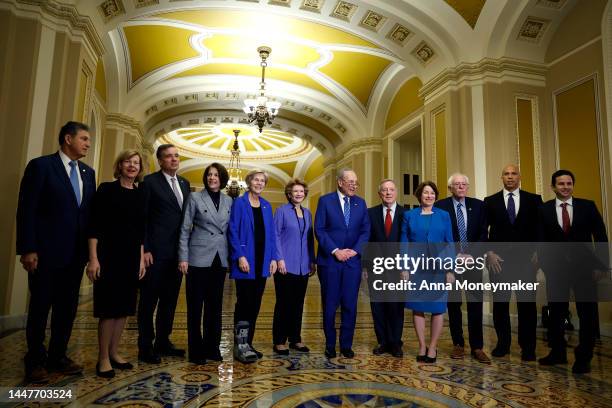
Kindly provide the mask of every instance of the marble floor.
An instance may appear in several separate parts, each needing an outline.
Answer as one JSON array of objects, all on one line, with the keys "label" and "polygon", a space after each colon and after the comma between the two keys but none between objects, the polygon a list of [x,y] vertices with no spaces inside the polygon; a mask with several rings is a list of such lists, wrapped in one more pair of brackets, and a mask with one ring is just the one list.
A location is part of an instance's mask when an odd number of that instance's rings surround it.
[{"label": "marble floor", "polygon": [[[468,357],[460,361],[448,358],[452,344],[446,326],[440,346],[436,364],[423,364],[415,362],[416,346],[414,332],[408,317],[404,333],[404,359],[373,355],[371,351],[376,344],[366,295],[361,292],[354,350],[357,354],[351,359],[341,357],[328,360],[323,356],[324,342],[322,330],[318,279],[311,279],[305,308],[302,336],[312,351],[308,354],[291,353],[288,357],[275,355],[271,349],[271,336],[274,289],[272,282],[268,282],[261,313],[258,322],[255,347],[266,355],[255,364],[246,365],[233,361],[231,356],[232,336],[233,285],[226,281],[224,328],[222,343],[224,362],[197,366],[179,358],[164,358],[161,365],[137,363],[137,331],[134,318],[130,319],[123,340],[124,355],[136,364],[134,370],[120,372],[111,380],[99,379],[95,374],[97,348],[96,321],[92,316],[91,299],[84,299],[79,309],[68,355],[85,366],[83,375],[68,377],[54,374],[50,385],[56,387],[70,387],[78,397],[69,402],[53,404],[58,406],[171,407],[465,407],[520,407],[612,407],[612,339],[605,336],[597,347],[591,375],[575,376],[571,373],[572,353],[568,353],[571,365],[548,368],[537,367],[537,363],[521,363],[518,347],[514,345],[510,357],[494,359],[492,365],[483,365]],[[22,360],[25,349],[24,331],[19,331],[0,337],[0,387],[24,386]],[[172,339],[177,346],[186,347],[186,315],[184,293],[179,301]],[[485,343],[488,351],[496,344],[493,327],[485,326]],[[538,334],[538,355],[543,357],[547,352],[541,330]],[[44,404],[29,402],[4,406],[40,406]],[[576,342],[577,332],[570,332],[570,343]]]}]

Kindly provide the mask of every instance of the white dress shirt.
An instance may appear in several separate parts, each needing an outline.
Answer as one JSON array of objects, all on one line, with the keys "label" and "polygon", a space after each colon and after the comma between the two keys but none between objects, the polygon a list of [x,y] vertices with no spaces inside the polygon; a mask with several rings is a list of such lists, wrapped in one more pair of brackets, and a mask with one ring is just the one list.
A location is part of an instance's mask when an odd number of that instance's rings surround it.
[{"label": "white dress shirt", "polygon": [[176,187],[178,191],[179,196],[181,197],[181,201],[184,202],[184,199],[178,176],[171,176],[166,173],[163,170],[162,173],[170,186],[171,190],[173,190],[172,185],[172,178],[175,178],[176,182]]},{"label": "white dress shirt", "polygon": [[[68,177],[69,180],[70,178],[71,167],[69,163],[72,161],[60,148],[59,153],[59,155],[67,173]],[[81,200],[83,196],[83,182],[80,173],[81,173],[81,169],[80,169],[78,164],[79,164],[78,160],[76,160],[77,165],[75,166],[78,177],[79,187]]]},{"label": "white dress shirt", "polygon": [[[341,208],[344,214],[344,197],[347,197],[339,190],[337,190],[337,192],[339,199],[341,207]],[[349,196],[349,198],[349,206],[351,201],[350,198]]]},{"label": "white dress shirt", "polygon": [[515,205],[515,215],[518,215],[519,210],[520,206],[520,195],[519,188],[518,188],[511,192],[507,190],[504,187],[503,191],[504,201],[506,209],[508,208],[508,203],[509,193],[513,193],[513,198]]},{"label": "white dress shirt", "polygon": [[[390,209],[391,219],[393,222],[395,214],[397,205],[397,202],[394,202],[390,208]],[[385,204],[382,204],[383,220],[383,225],[386,220],[387,209],[390,207],[385,206]]]},{"label": "white dress shirt", "polygon": [[[557,217],[558,222],[560,227],[563,228],[562,211],[562,209],[561,204],[564,202],[556,198],[555,201],[555,205]],[[569,214],[570,223],[570,227],[573,223],[573,206],[572,197],[571,197],[566,201],[564,201],[568,204],[566,208]]]}]

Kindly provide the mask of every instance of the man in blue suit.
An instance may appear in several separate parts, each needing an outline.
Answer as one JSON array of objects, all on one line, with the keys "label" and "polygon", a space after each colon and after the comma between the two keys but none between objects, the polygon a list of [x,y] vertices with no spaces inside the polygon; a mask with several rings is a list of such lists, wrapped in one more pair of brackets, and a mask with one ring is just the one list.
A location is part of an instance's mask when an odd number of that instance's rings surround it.
[{"label": "man in blue suit", "polygon": [[336,342],[335,315],[337,308],[341,306],[340,346],[342,355],[348,358],[354,357],[352,346],[357,310],[357,299],[361,276],[361,252],[364,244],[368,241],[370,233],[370,223],[365,200],[355,195],[358,187],[358,180],[354,171],[345,168],[339,171],[337,177],[337,191],[322,196],[319,200],[315,218],[315,233],[319,243],[317,262],[321,287],[323,306],[323,320],[326,343],[325,356],[331,358],[336,356]]},{"label": "man in blue suit", "polygon": [[[87,238],[86,231],[92,198],[95,191],[95,171],[78,160],[85,157],[90,146],[89,128],[83,123],[68,122],[59,131],[59,152],[30,160],[26,168],[20,187],[17,215],[17,254],[21,255],[20,261],[28,273],[30,299],[26,330],[28,351],[24,359],[27,381],[35,383],[45,383],[49,381],[48,371],[55,371],[68,375],[79,374],[83,367],[67,357],[66,352],[78,304],[79,289],[84,268],[88,258]],[[44,343],[48,316],[50,309],[52,316],[48,355]]]}]

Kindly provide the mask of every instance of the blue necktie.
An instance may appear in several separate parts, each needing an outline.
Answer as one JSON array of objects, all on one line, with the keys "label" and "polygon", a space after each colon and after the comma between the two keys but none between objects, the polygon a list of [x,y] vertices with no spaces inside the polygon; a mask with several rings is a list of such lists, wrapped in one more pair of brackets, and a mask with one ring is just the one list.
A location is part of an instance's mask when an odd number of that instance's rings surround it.
[{"label": "blue necktie", "polygon": [[344,196],[346,197],[342,198],[344,199],[344,210],[343,208],[344,219],[346,227],[350,226],[349,225],[350,217],[350,208],[349,197]]},{"label": "blue necktie", "polygon": [[70,160],[69,165],[71,167],[70,172],[70,181],[76,197],[77,203],[80,207],[81,201],[81,197],[79,184],[78,169],[77,162],[75,161],[71,161]]},{"label": "blue necktie", "polygon": [[456,207],[457,225],[461,244],[461,249],[463,249],[464,245],[467,241],[467,231],[465,222],[465,218],[462,209],[462,203],[458,203]]},{"label": "blue necktie", "polygon": [[515,203],[513,197],[513,193],[509,193],[508,196],[507,210],[509,218],[510,224],[514,224],[516,217]]}]

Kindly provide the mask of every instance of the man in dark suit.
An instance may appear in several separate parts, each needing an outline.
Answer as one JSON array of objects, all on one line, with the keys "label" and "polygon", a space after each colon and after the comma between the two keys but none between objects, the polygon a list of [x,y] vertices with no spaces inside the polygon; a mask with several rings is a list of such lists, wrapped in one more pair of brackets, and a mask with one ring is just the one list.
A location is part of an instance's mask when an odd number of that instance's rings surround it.
[{"label": "man in dark suit", "polygon": [[[394,181],[390,179],[385,179],[379,184],[378,193],[383,203],[368,209],[371,228],[370,237],[370,242],[377,243],[391,243],[400,241],[401,227],[404,210],[397,202],[397,190]],[[399,358],[403,357],[402,344],[402,335],[404,320],[404,312],[405,302],[387,302],[371,301],[370,304],[378,346],[372,351],[376,356],[387,352],[394,356]]]},{"label": "man in dark suit", "polygon": [[[517,165],[506,165],[502,171],[503,190],[485,198],[489,230],[488,241],[506,243],[515,242],[537,242],[537,221],[538,209],[542,202],[541,196],[519,189],[521,176]],[[536,268],[531,257],[526,257],[524,249],[520,244],[515,247],[506,244],[496,252],[488,253],[487,263],[491,276],[491,281],[498,282],[535,282]],[[526,361],[535,361],[537,313],[535,299],[535,294],[517,292],[518,328],[518,341],[521,348],[521,360]],[[494,292],[493,319],[497,337],[497,345],[492,352],[493,357],[502,357],[509,354],[511,342],[511,328],[509,310],[509,301],[511,295],[510,291]]]},{"label": "man in dark suit", "polygon": [[[189,182],[176,174],[179,167],[179,151],[174,145],[165,144],[158,147],[156,154],[161,170],[145,177],[143,184],[145,199],[145,225],[144,256],[148,271],[141,284],[138,311],[139,342],[139,360],[150,363],[160,363],[160,355],[175,356],[184,356],[184,350],[176,348],[169,339],[172,329],[174,317],[182,276],[178,269],[178,241],[184,205],[190,192]],[[153,317],[156,306],[157,312],[154,330]]]},{"label": "man in dark suit", "polygon": [[[88,126],[77,122],[67,122],[59,132],[59,152],[31,160],[26,167],[20,187],[17,215],[17,253],[21,256],[20,261],[28,273],[30,299],[26,330],[28,351],[25,357],[26,378],[31,382],[38,383],[49,382],[48,371],[56,371],[66,374],[79,374],[83,368],[65,355],[77,309],[80,283],[88,256],[86,228],[88,223],[91,200],[95,191],[95,171],[78,160],[86,156],[91,142]],[[52,316],[48,355],[44,343],[48,316],[50,308]]]},{"label": "man in dark suit", "polygon": [[551,349],[549,354],[538,361],[542,365],[567,364],[564,318],[568,314],[570,289],[574,292],[579,320],[579,343],[575,350],[575,362],[571,371],[578,374],[591,372],[590,363],[592,358],[594,345],[597,290],[596,283],[597,275],[608,266],[601,262],[608,259],[607,246],[600,246],[598,250],[604,250],[597,259],[587,252],[587,258],[578,252],[585,246],[561,244],[552,249],[551,243],[576,243],[609,242],[602,217],[593,201],[573,197],[575,178],[572,172],[565,170],[559,170],[552,174],[551,184],[557,198],[547,201],[539,210],[539,236],[544,250],[539,252],[541,265],[547,279],[547,289],[549,304],[548,338]]},{"label": "man in dark suit", "polygon": [[326,341],[325,355],[329,358],[336,357],[336,340],[335,317],[337,307],[341,306],[340,346],[342,355],[348,358],[355,357],[352,347],[357,311],[357,300],[361,277],[361,255],[364,244],[368,241],[370,233],[370,224],[365,201],[356,195],[358,184],[356,173],[349,169],[341,169],[337,176],[337,191],[322,196],[319,200],[315,220],[315,231],[319,244],[317,261],[323,302],[323,322]]},{"label": "man in dark suit", "polygon": [[[469,243],[480,242],[487,242],[487,213],[483,201],[467,196],[469,185],[469,180],[467,176],[456,172],[448,179],[448,190],[452,195],[435,203],[436,207],[443,209],[450,214],[454,239],[458,244],[458,256],[465,257],[474,257],[470,252]],[[483,350],[483,296],[481,291],[466,292],[469,342],[472,356],[481,363],[490,364],[490,359]],[[447,305],[449,324],[454,347],[450,358],[461,359],[464,355],[464,342],[462,324],[462,314],[461,310],[462,300],[460,291],[452,291],[449,295],[449,300]],[[457,279],[466,280],[470,282],[482,282],[482,269],[472,269],[457,277]]]}]

